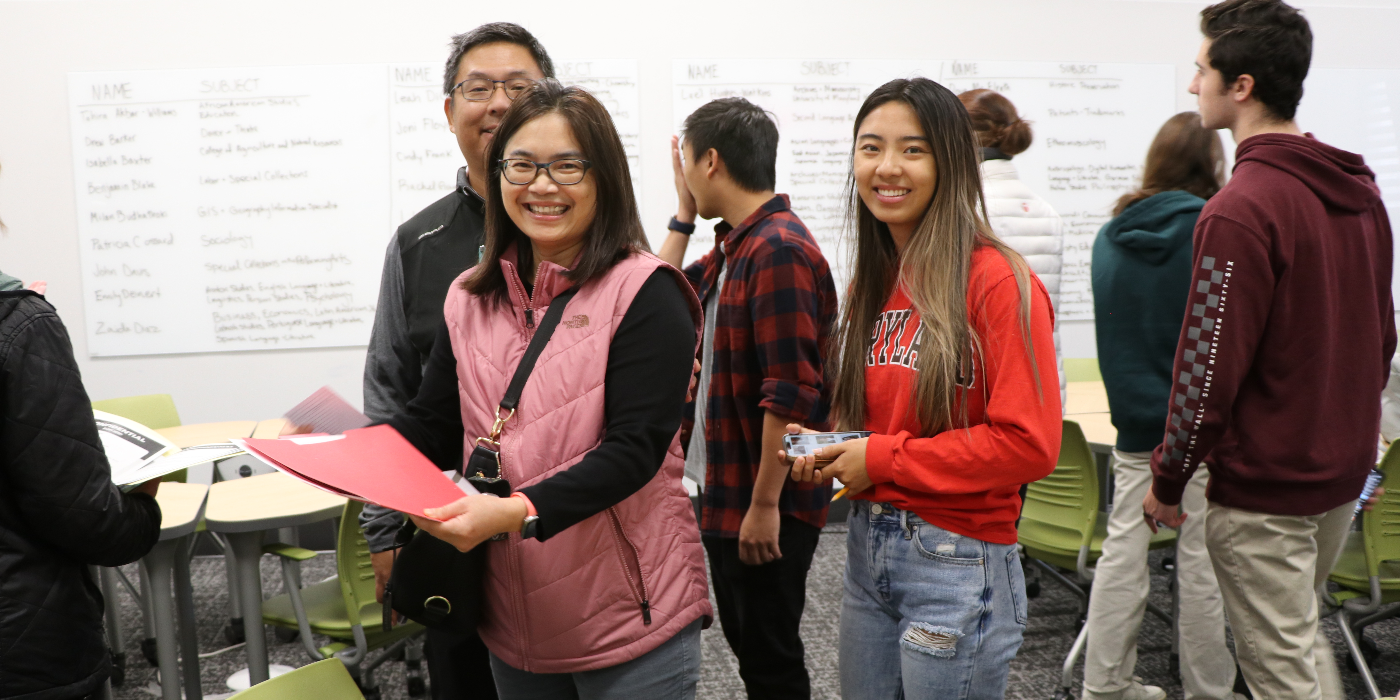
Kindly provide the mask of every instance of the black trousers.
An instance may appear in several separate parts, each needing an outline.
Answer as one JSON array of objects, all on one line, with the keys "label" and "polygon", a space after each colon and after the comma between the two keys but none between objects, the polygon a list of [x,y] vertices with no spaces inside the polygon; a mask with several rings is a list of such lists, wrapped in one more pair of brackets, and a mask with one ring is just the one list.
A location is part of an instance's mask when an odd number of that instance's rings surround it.
[{"label": "black trousers", "polygon": [[487,648],[477,634],[463,635],[430,629],[426,633],[424,656],[427,663],[432,700],[497,700],[498,696],[494,682]]},{"label": "black trousers", "polygon": [[785,514],[780,523],[779,546],[783,558],[755,567],[740,562],[738,538],[703,536],[702,540],[709,557],[711,575],[723,633],[739,664],[739,671],[750,700],[793,699],[807,700],[810,696],[810,679],[805,665],[803,644],[799,635],[799,624],[805,605],[806,579],[820,534],[820,529]]}]

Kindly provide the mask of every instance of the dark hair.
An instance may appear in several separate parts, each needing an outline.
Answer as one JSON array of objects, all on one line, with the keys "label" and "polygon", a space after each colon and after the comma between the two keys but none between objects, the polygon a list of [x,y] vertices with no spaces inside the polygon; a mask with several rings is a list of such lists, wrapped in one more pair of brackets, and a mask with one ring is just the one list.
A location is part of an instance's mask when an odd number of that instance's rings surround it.
[{"label": "dark hair", "polygon": [[1222,142],[1217,131],[1204,128],[1199,113],[1187,111],[1174,115],[1160,129],[1149,148],[1144,167],[1141,188],[1120,197],[1113,210],[1114,217],[1120,214],[1131,204],[1163,192],[1176,190],[1185,191],[1204,199],[1209,199],[1223,187],[1225,162]]},{"label": "dark hair", "polygon": [[1312,46],[1312,36],[1308,22],[1298,10],[1278,0],[1226,0],[1201,11],[1201,32],[1212,42],[1208,52],[1210,67],[1219,71],[1226,86],[1233,84],[1241,75],[1249,74],[1254,80],[1253,95],[1278,120],[1292,120],[1303,94],[1303,84],[1309,70]]},{"label": "dark hair", "polygon": [[1031,145],[1033,136],[1030,123],[1020,118],[1013,103],[1000,93],[987,89],[974,89],[959,94],[958,98],[967,110],[980,145],[984,147],[995,147],[1010,157],[1023,152]]},{"label": "dark hair", "polygon": [[718,153],[730,176],[739,187],[750,192],[761,192],[774,190],[776,182],[776,161],[779,136],[776,124],[766,111],[741,97],[730,97],[711,101],[696,110],[686,118],[681,134],[696,159],[713,147]]},{"label": "dark hair", "polygon": [[491,169],[485,200],[484,252],[475,270],[462,284],[462,288],[474,294],[493,297],[497,302],[506,302],[508,287],[498,261],[513,244],[517,246],[517,260],[522,269],[533,268],[533,256],[529,240],[504,211],[499,163],[510,140],[526,124],[547,114],[559,113],[567,121],[590,167],[587,176],[595,178],[597,195],[594,218],[587,232],[579,263],[564,275],[577,286],[604,274],[615,264],[636,251],[650,250],[638,213],[626,152],[609,114],[596,98],[581,88],[564,86],[556,80],[547,78],[514,100],[496,130],[488,156]]},{"label": "dark hair", "polygon": [[537,39],[526,29],[513,23],[505,22],[497,22],[482,25],[470,31],[453,36],[449,44],[452,50],[445,66],[443,88],[445,96],[450,96],[460,68],[461,59],[472,49],[485,44],[504,42],[521,46],[529,51],[545,78],[555,78],[554,66],[547,52]]},{"label": "dark hair", "polygon": [[[1036,368],[1030,332],[1032,274],[1023,258],[996,237],[987,223],[976,139],[967,111],[948,88],[926,78],[892,80],[873,91],[858,111],[853,129],[852,166],[847,185],[848,227],[854,234],[852,276],[829,357],[835,358],[832,409],[842,430],[858,429],[866,423],[866,358],[878,315],[897,284],[905,290],[922,324],[913,410],[923,438],[954,427],[967,427],[967,402],[957,400],[962,368],[969,367],[984,345],[971,322],[969,282],[974,250],[990,245],[1009,262],[1020,296],[1020,324],[1027,353]],[[915,114],[933,158],[936,178],[932,200],[901,252],[897,249],[886,223],[879,221],[861,199],[855,175],[854,158],[864,122],[874,110],[893,102],[906,104]],[[1039,392],[1039,369],[1034,372]]]}]

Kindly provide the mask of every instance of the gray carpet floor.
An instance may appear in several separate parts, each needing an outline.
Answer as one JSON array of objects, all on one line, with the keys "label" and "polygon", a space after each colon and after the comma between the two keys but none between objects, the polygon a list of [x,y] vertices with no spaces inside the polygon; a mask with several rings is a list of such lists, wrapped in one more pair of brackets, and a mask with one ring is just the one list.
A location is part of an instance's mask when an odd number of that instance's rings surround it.
[{"label": "gray carpet floor", "polygon": [[[1079,609],[1075,596],[1044,577],[1040,595],[1030,601],[1029,623],[1020,652],[1010,667],[1007,698],[1049,700],[1058,690],[1061,665],[1073,641]],[[833,525],[823,532],[809,576],[807,606],[802,627],[814,698],[826,700],[840,698],[836,667],[838,619],[845,554],[845,526]],[[193,568],[200,651],[205,655],[227,646],[222,629],[228,619],[228,598],[223,557],[196,557]],[[737,672],[737,664],[717,625],[703,633],[703,664],[698,696],[703,700],[742,700],[746,696]],[[114,689],[116,698],[143,700],[159,695],[156,670],[148,665],[140,651],[141,621],[137,603],[123,591],[121,596],[126,645],[127,670],[123,685]],[[1145,682],[1166,688],[1171,699],[1182,699],[1181,685],[1169,674],[1170,642],[1166,625],[1149,615],[1141,632],[1137,673]],[[1383,692],[1394,694],[1400,686],[1400,621],[1392,620],[1374,625],[1367,634],[1382,651],[1373,668]],[[226,677],[247,664],[241,646],[200,660],[205,697],[227,697]],[[408,698],[404,663],[391,661],[375,677],[384,698]],[[298,667],[310,661],[300,642],[282,643],[268,630],[267,639],[271,662]],[[309,584],[334,574],[333,554],[324,553],[303,564],[303,580]],[[1160,568],[1162,553],[1152,554],[1153,601],[1164,609],[1169,609],[1168,577]],[[270,556],[262,561],[264,594],[270,596],[282,591],[280,567]],[[1367,698],[1359,676],[1341,665],[1348,698]],[[1332,619],[1323,621],[1341,661],[1346,653]],[[1076,669],[1073,693],[1077,699],[1082,670]],[[135,581],[133,565],[125,571]]]}]

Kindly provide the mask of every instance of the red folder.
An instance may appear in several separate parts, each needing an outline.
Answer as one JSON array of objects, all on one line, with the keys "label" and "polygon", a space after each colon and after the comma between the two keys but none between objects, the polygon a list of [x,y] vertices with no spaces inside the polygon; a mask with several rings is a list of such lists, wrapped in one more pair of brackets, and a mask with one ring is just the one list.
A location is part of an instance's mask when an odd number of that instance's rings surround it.
[{"label": "red folder", "polygon": [[425,509],[441,507],[464,497],[464,491],[388,424],[348,430],[342,435],[305,442],[301,439],[246,439],[240,441],[248,451],[279,470],[319,488],[402,512],[422,515]]}]

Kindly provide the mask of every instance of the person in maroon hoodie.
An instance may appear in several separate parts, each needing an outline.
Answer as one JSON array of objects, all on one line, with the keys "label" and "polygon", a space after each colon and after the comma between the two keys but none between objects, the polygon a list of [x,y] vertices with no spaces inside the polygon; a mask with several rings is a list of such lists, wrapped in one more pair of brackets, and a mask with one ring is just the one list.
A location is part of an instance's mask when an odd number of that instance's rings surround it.
[{"label": "person in maroon hoodie", "polygon": [[1308,23],[1296,9],[1276,0],[1229,0],[1202,10],[1203,41],[1192,86],[1206,128],[1230,128],[1238,147],[1232,180],[1204,208],[1193,234],[1193,281],[1177,352],[1165,440],[1153,455],[1154,484],[1143,505],[1149,525],[1178,526],[1182,490],[1202,460],[1209,466],[1207,543],[1222,592],[1242,671],[1256,699],[1342,697],[1329,643],[1318,635],[1319,604],[1314,589],[1323,584],[1343,545],[1354,505],[1374,460],[1380,395],[1396,343],[1391,287],[1392,233],[1373,174],[1360,156],[1333,148],[1300,131],[1293,119],[1310,61],[1312,38]]}]

